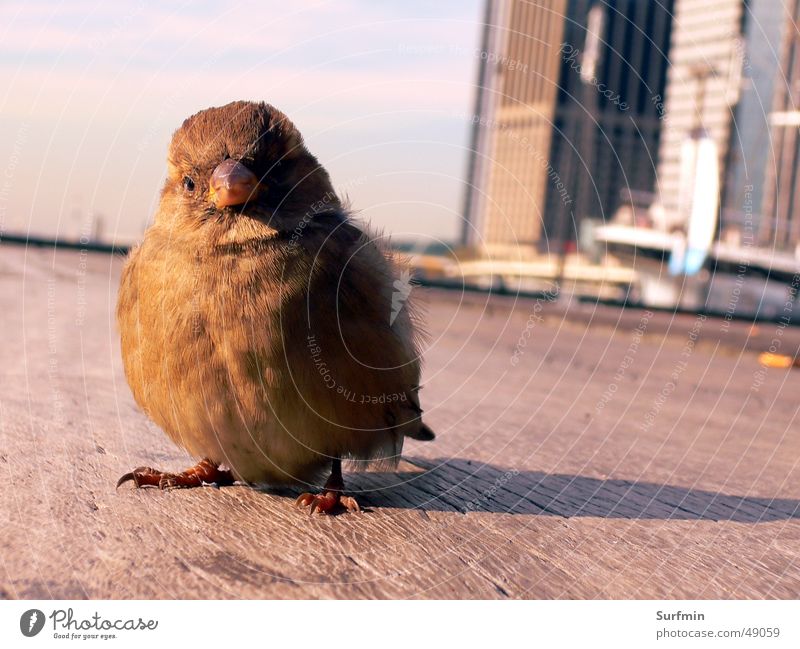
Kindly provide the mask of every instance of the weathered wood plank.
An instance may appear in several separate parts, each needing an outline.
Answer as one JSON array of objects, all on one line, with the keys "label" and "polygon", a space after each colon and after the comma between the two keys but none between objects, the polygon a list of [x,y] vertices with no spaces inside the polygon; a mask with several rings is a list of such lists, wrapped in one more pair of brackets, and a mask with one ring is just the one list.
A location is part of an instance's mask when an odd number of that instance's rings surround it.
[{"label": "weathered wood plank", "polygon": [[[746,324],[704,320],[689,354],[684,351],[697,320],[694,316],[648,315],[645,336],[635,335],[643,313],[603,307],[541,303],[541,320],[530,320],[536,301],[415,291],[428,303],[430,338],[422,396],[427,418],[439,435],[433,444],[410,443],[399,472],[350,475],[349,486],[369,512],[332,518],[308,517],[291,507],[291,494],[240,486],[169,492],[112,488],[118,475],[141,463],[181,470],[190,460],[136,410],[122,373],[112,315],[120,260],[106,256],[0,246],[0,251],[0,309],[3,314],[0,389],[0,543],[3,547],[0,592],[2,597],[391,598],[797,597],[800,590],[800,428],[798,424],[800,372],[759,368],[755,355],[778,337],[786,354],[798,351],[800,331],[762,323],[755,332]],[[532,321],[529,337],[520,348],[520,337]]]}]

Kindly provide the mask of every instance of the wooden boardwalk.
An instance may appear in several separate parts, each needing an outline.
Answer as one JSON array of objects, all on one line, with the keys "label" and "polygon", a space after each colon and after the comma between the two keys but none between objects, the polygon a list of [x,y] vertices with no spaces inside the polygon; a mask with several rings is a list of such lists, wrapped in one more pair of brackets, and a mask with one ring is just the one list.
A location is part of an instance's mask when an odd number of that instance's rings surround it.
[{"label": "wooden boardwalk", "polygon": [[113,487],[120,474],[142,463],[180,470],[191,461],[137,410],[124,380],[112,315],[120,267],[119,258],[76,251],[31,250],[0,244],[0,307],[3,335],[0,351],[0,501],[0,597],[16,598],[796,598],[800,592],[800,370],[762,369],[756,355],[778,339],[782,352],[797,353],[800,331],[767,323],[751,331],[746,323],[585,305],[414,290],[427,305],[430,335],[422,397],[427,419],[439,436],[434,444],[409,443],[399,473],[350,476],[349,485],[369,511],[363,514],[310,518],[292,507],[288,496],[241,486],[164,492]]}]

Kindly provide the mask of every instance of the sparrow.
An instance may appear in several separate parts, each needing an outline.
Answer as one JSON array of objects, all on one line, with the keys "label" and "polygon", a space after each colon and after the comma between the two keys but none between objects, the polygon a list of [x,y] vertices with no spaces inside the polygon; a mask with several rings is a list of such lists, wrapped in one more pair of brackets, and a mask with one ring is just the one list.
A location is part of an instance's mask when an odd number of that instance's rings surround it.
[{"label": "sparrow", "polygon": [[307,148],[295,125],[281,112],[267,103],[239,101],[193,114],[174,134],[168,149],[167,171],[158,210],[140,245],[132,250],[122,272],[116,312],[125,374],[137,404],[174,442],[199,459],[198,465],[177,474],[142,466],[122,476],[117,484],[166,488],[242,482],[276,485],[323,486],[301,494],[295,504],[318,514],[360,509],[355,499],[344,494],[342,460],[351,461],[357,469],[374,463],[397,464],[406,437],[431,441],[435,434],[423,422],[419,399],[420,367],[419,326],[405,276],[373,233],[356,223],[334,190],[328,173]]}]

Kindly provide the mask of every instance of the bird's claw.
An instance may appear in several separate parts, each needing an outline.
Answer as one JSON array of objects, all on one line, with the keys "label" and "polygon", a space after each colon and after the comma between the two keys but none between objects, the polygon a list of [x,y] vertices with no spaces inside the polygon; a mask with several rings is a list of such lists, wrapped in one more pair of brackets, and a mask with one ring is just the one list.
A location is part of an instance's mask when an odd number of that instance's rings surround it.
[{"label": "bird's claw", "polygon": [[230,485],[234,483],[234,477],[230,470],[220,469],[218,465],[208,460],[203,460],[194,467],[178,474],[159,471],[150,467],[139,467],[121,477],[116,484],[117,488],[128,481],[132,481],[137,489],[146,486],[153,486],[163,490],[175,488],[184,488],[199,487],[205,484]]},{"label": "bird's claw", "polygon": [[322,515],[335,513],[336,509],[339,508],[349,512],[361,512],[361,508],[353,497],[341,495],[339,491],[325,491],[324,493],[318,494],[304,493],[299,496],[295,502],[295,506],[300,507],[310,507],[309,514],[313,515],[315,512]]},{"label": "bird's claw", "polygon": [[356,512],[360,513],[361,509],[357,501],[353,497],[347,496],[340,496],[340,504],[345,507],[346,511],[351,512]]},{"label": "bird's claw", "polygon": [[117,481],[116,488],[129,481],[133,482],[136,488],[147,486],[155,486],[163,490],[176,486],[176,474],[164,473],[150,467],[139,467],[130,472],[125,474]]}]

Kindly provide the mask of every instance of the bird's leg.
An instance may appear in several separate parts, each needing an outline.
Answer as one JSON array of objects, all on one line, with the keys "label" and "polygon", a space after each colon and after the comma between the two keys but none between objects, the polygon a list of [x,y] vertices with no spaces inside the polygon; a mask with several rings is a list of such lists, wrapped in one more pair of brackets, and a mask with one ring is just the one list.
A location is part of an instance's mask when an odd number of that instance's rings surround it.
[{"label": "bird's leg", "polygon": [[341,468],[341,460],[337,458],[333,460],[331,474],[326,483],[321,494],[302,493],[294,503],[299,507],[305,507],[310,506],[310,514],[314,513],[325,514],[333,513],[338,508],[343,508],[347,511],[361,511],[357,501],[352,497],[342,495],[344,485]]},{"label": "bird's leg", "polygon": [[137,488],[145,486],[156,486],[161,489],[198,487],[205,483],[215,483],[221,486],[231,485],[236,480],[230,470],[220,469],[218,464],[208,459],[203,459],[197,465],[178,474],[162,472],[149,467],[140,467],[122,476],[117,483],[117,487],[128,481],[133,481]]}]

